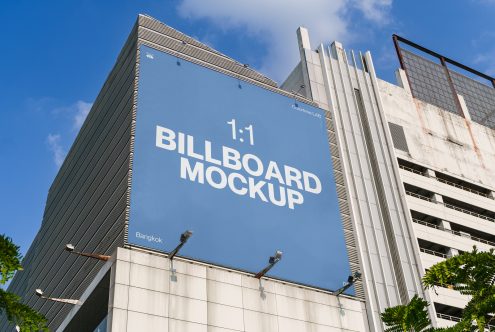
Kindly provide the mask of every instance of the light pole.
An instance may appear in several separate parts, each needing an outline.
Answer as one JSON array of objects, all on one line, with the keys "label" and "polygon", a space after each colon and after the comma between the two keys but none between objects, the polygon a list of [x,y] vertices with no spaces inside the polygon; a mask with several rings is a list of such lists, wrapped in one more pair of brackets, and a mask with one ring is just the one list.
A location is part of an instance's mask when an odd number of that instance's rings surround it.
[{"label": "light pole", "polygon": [[70,244],[66,244],[64,250],[69,252],[70,253],[75,254],[81,256],[88,257],[96,259],[103,261],[108,261],[111,257],[112,256],[98,254],[92,253],[87,253],[75,251],[75,249],[74,245]]},{"label": "light pole", "polygon": [[274,255],[269,258],[269,263],[264,269],[257,273],[254,277],[258,279],[259,279],[265,275],[272,267],[282,259],[282,251],[277,250]]},{"label": "light pole", "polygon": [[180,238],[180,242],[177,246],[177,247],[173,249],[168,258],[171,260],[174,258],[182,247],[192,235],[193,233],[192,231],[188,230],[185,231],[185,232],[181,234]]},{"label": "light pole", "polygon": [[56,302],[64,303],[68,304],[79,305],[81,304],[79,300],[71,299],[54,298],[50,297],[44,295],[44,292],[40,289],[36,289],[35,294],[42,299],[48,300]]},{"label": "light pole", "polygon": [[361,278],[361,273],[358,271],[357,270],[354,274],[349,276],[347,282],[344,284],[345,285],[333,293],[335,294],[334,295],[338,296],[348,289],[349,288],[358,280]]}]

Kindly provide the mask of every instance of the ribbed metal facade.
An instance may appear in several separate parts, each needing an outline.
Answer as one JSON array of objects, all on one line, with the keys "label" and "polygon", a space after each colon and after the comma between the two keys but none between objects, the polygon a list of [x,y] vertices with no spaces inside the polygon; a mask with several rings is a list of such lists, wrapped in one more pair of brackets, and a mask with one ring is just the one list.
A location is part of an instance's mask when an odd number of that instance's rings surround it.
[{"label": "ribbed metal facade", "polygon": [[[70,310],[72,306],[40,299],[34,295],[34,290],[39,287],[52,296],[64,298],[79,298],[101,267],[101,262],[68,254],[63,250],[66,243],[73,243],[78,250],[106,254],[111,254],[116,247],[124,244],[124,229],[127,207],[131,127],[131,113],[133,101],[133,90],[135,78],[136,42],[136,28],[134,28],[105,83],[49,191],[41,228],[22,262],[27,270],[17,273],[10,286],[9,290],[21,295],[26,303],[47,316],[51,330],[55,330]],[[0,330],[9,331],[5,319],[1,319]]]},{"label": "ribbed metal facade", "polygon": [[[352,222],[344,176],[341,157],[338,146],[334,123],[335,121],[330,112],[326,112],[327,115],[326,120],[329,139],[330,149],[332,160],[333,171],[339,208],[342,224],[348,259],[351,272],[353,274],[362,270],[359,263],[358,251],[356,245],[353,223]],[[365,299],[362,280],[357,280],[354,285],[355,294],[358,298]]]}]

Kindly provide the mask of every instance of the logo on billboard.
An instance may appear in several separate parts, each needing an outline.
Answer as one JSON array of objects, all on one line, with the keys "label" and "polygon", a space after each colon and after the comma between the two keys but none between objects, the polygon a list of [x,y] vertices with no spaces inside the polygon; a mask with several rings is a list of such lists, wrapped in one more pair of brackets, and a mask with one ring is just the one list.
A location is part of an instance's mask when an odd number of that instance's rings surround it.
[{"label": "logo on billboard", "polygon": [[143,239],[149,242],[162,243],[163,243],[162,239],[160,237],[156,237],[152,235],[148,235],[140,233],[140,232],[135,232],[136,238]]},{"label": "logo on billboard", "polygon": [[[212,142],[205,140],[199,141],[194,136],[156,125],[156,147],[165,150],[176,152],[180,155],[180,178],[203,184],[207,184],[216,189],[230,189],[234,194],[260,200],[278,206],[292,209],[304,203],[304,192],[317,195],[321,193],[322,187],[321,180],[313,173],[287,165],[280,165],[274,160],[263,160],[255,154],[248,153],[242,154],[237,149],[222,145],[215,146]],[[253,126],[249,125],[250,144],[254,146]],[[235,119],[227,123],[232,125],[233,140],[237,138],[235,127]],[[197,153],[198,149],[205,153]],[[240,133],[244,133],[241,128]],[[201,144],[201,148],[196,147]]]}]

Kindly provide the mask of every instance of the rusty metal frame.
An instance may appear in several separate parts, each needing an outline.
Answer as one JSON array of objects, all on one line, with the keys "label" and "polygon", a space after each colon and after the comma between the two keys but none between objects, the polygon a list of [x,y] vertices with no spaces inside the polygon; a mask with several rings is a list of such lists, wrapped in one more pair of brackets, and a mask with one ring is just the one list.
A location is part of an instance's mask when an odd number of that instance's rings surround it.
[{"label": "rusty metal frame", "polygon": [[395,34],[393,34],[392,37],[394,45],[399,61],[401,69],[404,70],[410,86],[411,92],[414,95],[413,87],[406,67],[404,63],[404,60],[400,43],[403,43],[411,47],[438,59],[443,68],[452,94],[457,108],[460,115],[465,116],[453,81],[447,63],[462,69],[486,80],[490,82],[495,89],[495,78],[480,72],[474,69],[442,55]]},{"label": "rusty metal frame", "polygon": [[395,34],[392,35],[392,36],[402,69],[404,69],[403,59],[400,50],[400,42],[412,47],[432,56],[438,59],[442,62],[442,58],[445,64],[448,63],[453,65],[473,74],[489,81],[495,89],[495,78],[481,72],[458,62],[454,60],[433,51],[429,49],[404,38]]}]

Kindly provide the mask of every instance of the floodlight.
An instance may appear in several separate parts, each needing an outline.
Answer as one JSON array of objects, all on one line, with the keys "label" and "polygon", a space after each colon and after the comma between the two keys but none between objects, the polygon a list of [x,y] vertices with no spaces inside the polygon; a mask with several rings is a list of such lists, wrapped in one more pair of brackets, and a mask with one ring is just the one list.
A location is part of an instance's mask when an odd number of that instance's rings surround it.
[{"label": "floodlight", "polygon": [[75,251],[75,246],[72,244],[66,244],[64,250],[70,253],[72,253],[81,256],[93,258],[103,261],[108,261],[111,257],[112,256],[98,254],[94,253],[87,253]]},{"label": "floodlight", "polygon": [[347,282],[345,283],[343,287],[334,292],[334,295],[338,296],[341,294],[353,285],[356,281],[360,279],[362,275],[359,271],[357,271],[352,275],[348,276]]},{"label": "floodlight", "polygon": [[43,291],[40,289],[36,289],[35,292],[38,297],[42,297],[43,295]]},{"label": "floodlight", "polygon": [[282,251],[278,250],[277,250],[274,255],[269,258],[269,265],[259,272],[254,276],[255,278],[259,279],[265,275],[272,267],[282,259]]},{"label": "floodlight", "polygon": [[192,235],[193,234],[192,231],[189,230],[185,231],[185,232],[181,234],[180,241],[182,243],[186,243],[187,241]]},{"label": "floodlight", "polygon": [[177,246],[177,247],[173,249],[171,253],[169,255],[169,259],[172,260],[177,254],[182,247],[192,235],[193,233],[192,231],[188,230],[187,230],[181,234],[180,238],[180,242]]},{"label": "floodlight", "polygon": [[271,256],[269,260],[269,264],[274,264],[278,262],[280,259],[281,261],[282,255],[283,253],[281,251],[277,250],[274,256]]}]

